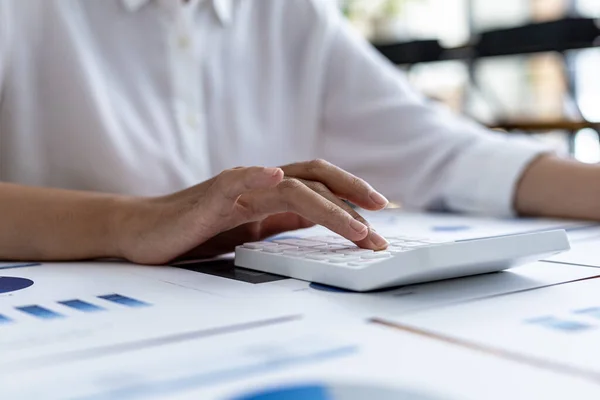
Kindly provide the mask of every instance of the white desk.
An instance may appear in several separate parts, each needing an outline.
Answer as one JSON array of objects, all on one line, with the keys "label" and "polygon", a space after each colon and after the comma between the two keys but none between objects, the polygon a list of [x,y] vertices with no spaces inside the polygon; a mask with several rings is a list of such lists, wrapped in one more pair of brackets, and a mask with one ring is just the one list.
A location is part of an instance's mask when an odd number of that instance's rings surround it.
[{"label": "white desk", "polygon": [[551,261],[561,263],[565,263],[600,268],[600,236],[593,238],[589,238],[585,240],[573,242],[571,243],[572,249],[568,252],[560,254],[549,259]]},{"label": "white desk", "polygon": [[[422,331],[438,327],[448,335],[469,342],[473,340],[468,325],[474,321],[499,333],[529,306],[544,307],[584,292],[577,288],[600,286],[600,280],[571,282],[600,276],[600,269],[554,263],[540,263],[505,273],[396,289],[391,291],[365,295],[320,291],[306,282],[238,275],[236,279],[184,269],[145,267],[119,263],[88,263],[84,264],[53,264],[0,270],[0,276],[31,280],[33,285],[16,292],[0,294],[0,330],[0,388],[12,398],[61,398],[68,394],[82,398],[110,398],[119,393],[123,399],[159,395],[170,398],[226,399],[259,388],[295,383],[317,382],[326,385],[357,383],[414,391],[433,399],[530,398],[600,398],[596,366],[568,358],[568,367],[580,372],[555,367],[570,340],[539,342],[535,349],[504,347],[532,358],[552,345],[550,363],[537,363],[471,347]],[[437,216],[392,216],[408,235],[422,229],[437,235],[454,236],[510,232],[511,221],[468,220],[448,215],[441,224]],[[573,229],[572,238],[592,240],[574,244],[575,251],[566,255],[570,260],[584,248],[591,257],[594,246],[600,244],[591,230]],[[372,316],[396,323],[412,322],[422,330],[402,331],[369,323]],[[516,221],[513,228],[521,232],[556,226],[556,221]],[[38,305],[52,312],[44,317],[25,313],[18,308]],[[518,303],[516,311],[502,305],[505,301]],[[82,308],[80,303],[62,304],[75,299],[88,304]],[[393,229],[383,220],[378,221],[383,229]],[[109,297],[116,294],[130,299],[123,301]],[[89,305],[100,306],[104,311],[92,311]],[[480,308],[475,319],[471,307]],[[446,227],[435,233],[432,226]],[[135,301],[151,305],[137,307]]]}]

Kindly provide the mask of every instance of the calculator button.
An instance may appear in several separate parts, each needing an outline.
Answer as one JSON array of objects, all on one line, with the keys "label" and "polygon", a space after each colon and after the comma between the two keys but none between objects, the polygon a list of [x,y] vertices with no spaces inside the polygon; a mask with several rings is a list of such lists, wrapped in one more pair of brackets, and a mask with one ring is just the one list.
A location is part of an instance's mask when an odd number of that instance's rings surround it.
[{"label": "calculator button", "polygon": [[268,246],[263,249],[264,252],[271,253],[282,253],[285,251],[294,250],[298,249],[298,248],[294,246],[284,245],[280,245],[276,246]]},{"label": "calculator button", "polygon": [[361,260],[360,256],[356,255],[358,256],[345,256],[341,259],[346,260],[346,262],[352,262]]},{"label": "calculator button", "polygon": [[402,242],[394,242],[390,243],[388,247],[403,247],[404,243]]},{"label": "calculator button", "polygon": [[339,250],[349,249],[350,247],[348,246],[336,244],[322,244],[324,245],[314,247],[314,249],[326,251],[330,251]]},{"label": "calculator button", "polygon": [[276,247],[267,247],[263,249],[264,252],[271,253],[283,253],[284,250]]},{"label": "calculator button", "polygon": [[330,259],[326,260],[330,263],[337,264],[345,264],[353,260],[347,260],[344,258],[333,258],[335,259]]},{"label": "calculator button", "polygon": [[392,254],[389,252],[372,252],[374,253],[370,253],[361,255],[361,258],[367,260],[376,259],[389,258]]},{"label": "calculator button", "polygon": [[316,236],[314,237],[308,237],[307,239],[321,242],[325,243],[329,243],[330,240],[336,237],[330,236]]},{"label": "calculator button", "polygon": [[247,243],[243,245],[244,248],[256,250],[262,250],[268,247],[274,247],[279,246],[275,243],[269,242],[255,242],[253,243]]},{"label": "calculator button", "polygon": [[352,261],[360,258],[358,257],[349,257],[344,255],[338,254],[332,253],[334,254],[329,254],[329,256],[328,260],[331,261],[339,260],[343,260],[346,262]]},{"label": "calculator button", "polygon": [[372,250],[355,247],[356,248],[352,248],[341,250],[334,251],[337,252],[335,253],[350,255],[356,254],[361,255],[359,254],[373,253],[374,251]]},{"label": "calculator button", "polygon": [[338,236],[320,236],[316,237],[311,237],[307,239],[312,240],[323,242],[329,244],[349,245],[353,245],[354,244],[350,241],[342,237]]},{"label": "calculator button", "polygon": [[310,248],[296,248],[298,249],[291,250],[287,250],[283,252],[283,255],[294,257],[303,257],[309,254],[318,252],[317,250],[313,250]]},{"label": "calculator button", "polygon": [[410,251],[414,249],[406,248],[388,248],[386,251],[392,254],[392,255],[404,253]]},{"label": "calculator button", "polygon": [[395,244],[389,245],[387,249],[388,251],[391,250],[409,250],[415,248],[413,247],[405,246],[401,245],[400,245]]},{"label": "calculator button", "polygon": [[293,245],[291,246],[302,247],[313,247],[323,245],[323,243],[321,242],[303,239],[284,239],[280,240],[274,240],[273,242],[278,244]]}]

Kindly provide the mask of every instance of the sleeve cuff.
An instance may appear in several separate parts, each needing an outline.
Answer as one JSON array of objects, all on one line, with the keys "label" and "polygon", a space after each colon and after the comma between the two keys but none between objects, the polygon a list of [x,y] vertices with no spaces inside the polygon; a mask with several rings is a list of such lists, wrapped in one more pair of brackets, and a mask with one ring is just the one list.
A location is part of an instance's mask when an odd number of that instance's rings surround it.
[{"label": "sleeve cuff", "polygon": [[499,217],[510,217],[515,215],[514,200],[518,183],[522,175],[531,162],[544,153],[553,153],[551,148],[529,138],[519,137],[509,137],[499,134],[492,134],[474,144],[459,156],[448,176],[449,180],[445,186],[444,195],[444,204],[452,211]]}]

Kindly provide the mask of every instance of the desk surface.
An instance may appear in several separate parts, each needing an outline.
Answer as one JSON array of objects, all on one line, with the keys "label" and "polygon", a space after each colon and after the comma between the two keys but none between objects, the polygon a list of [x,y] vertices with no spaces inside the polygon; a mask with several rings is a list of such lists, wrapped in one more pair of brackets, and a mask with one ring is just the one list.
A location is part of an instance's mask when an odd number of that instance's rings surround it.
[{"label": "desk surface", "polygon": [[562,221],[510,221],[394,212],[375,220],[380,229],[427,230],[442,226],[469,226],[467,230],[437,230],[437,235],[473,235],[477,232],[518,231],[555,228],[558,222],[569,228],[574,250],[550,261],[533,264],[508,272],[406,287],[370,294],[335,292],[308,283],[234,268],[228,259],[171,267],[145,267],[116,262],[92,263],[57,263],[30,265],[0,264],[0,385],[9,398],[170,398],[235,399],[276,387],[283,394],[286,387],[320,390],[322,398],[362,399],[392,393],[409,393],[408,399],[572,398],[600,398],[600,365],[592,349],[600,338],[600,305],[595,292],[600,289],[600,258],[595,250],[600,243],[600,227]]}]

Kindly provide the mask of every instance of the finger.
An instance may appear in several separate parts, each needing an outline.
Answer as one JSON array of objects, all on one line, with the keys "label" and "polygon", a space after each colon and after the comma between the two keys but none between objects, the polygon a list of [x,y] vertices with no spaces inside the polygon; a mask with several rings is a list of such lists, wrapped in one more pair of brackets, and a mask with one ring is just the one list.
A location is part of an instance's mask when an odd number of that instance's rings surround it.
[{"label": "finger", "polygon": [[253,192],[243,196],[243,201],[253,212],[256,217],[285,212],[293,212],[315,223],[323,226],[335,232],[352,241],[361,241],[368,235],[368,228],[345,211],[327,199],[313,191],[300,181],[296,179],[285,179],[274,189]]},{"label": "finger", "polygon": [[369,228],[369,233],[365,238],[355,243],[360,247],[378,250],[383,250],[387,248],[389,244],[386,239],[379,235],[359,213],[334,194],[323,184],[319,182],[305,181],[305,185],[320,195],[344,210],[354,218],[362,223]]},{"label": "finger", "polygon": [[286,232],[309,228],[315,225],[313,222],[306,219],[297,214],[291,213],[283,213],[270,216],[261,222],[260,229],[260,240]]},{"label": "finger", "polygon": [[216,190],[218,195],[213,197],[214,201],[229,206],[233,205],[241,195],[249,191],[273,187],[280,183],[283,178],[283,170],[276,168],[248,167],[250,168],[238,168],[227,170],[218,175],[214,185],[214,190]]},{"label": "finger", "polygon": [[223,171],[217,178],[212,188],[214,192],[208,194],[209,203],[207,208],[214,218],[214,224],[216,229],[231,228],[246,222],[251,222],[244,215],[240,220],[240,215],[235,212],[237,202],[241,195],[257,190],[274,187],[283,179],[283,171],[277,168],[272,168],[250,167]]},{"label": "finger", "polygon": [[286,176],[308,180],[322,182],[335,194],[340,197],[348,200],[365,209],[372,210],[379,210],[385,208],[389,202],[384,196],[375,190],[367,183],[363,180],[332,164],[323,160],[317,160],[313,161],[294,164],[282,167]]}]

